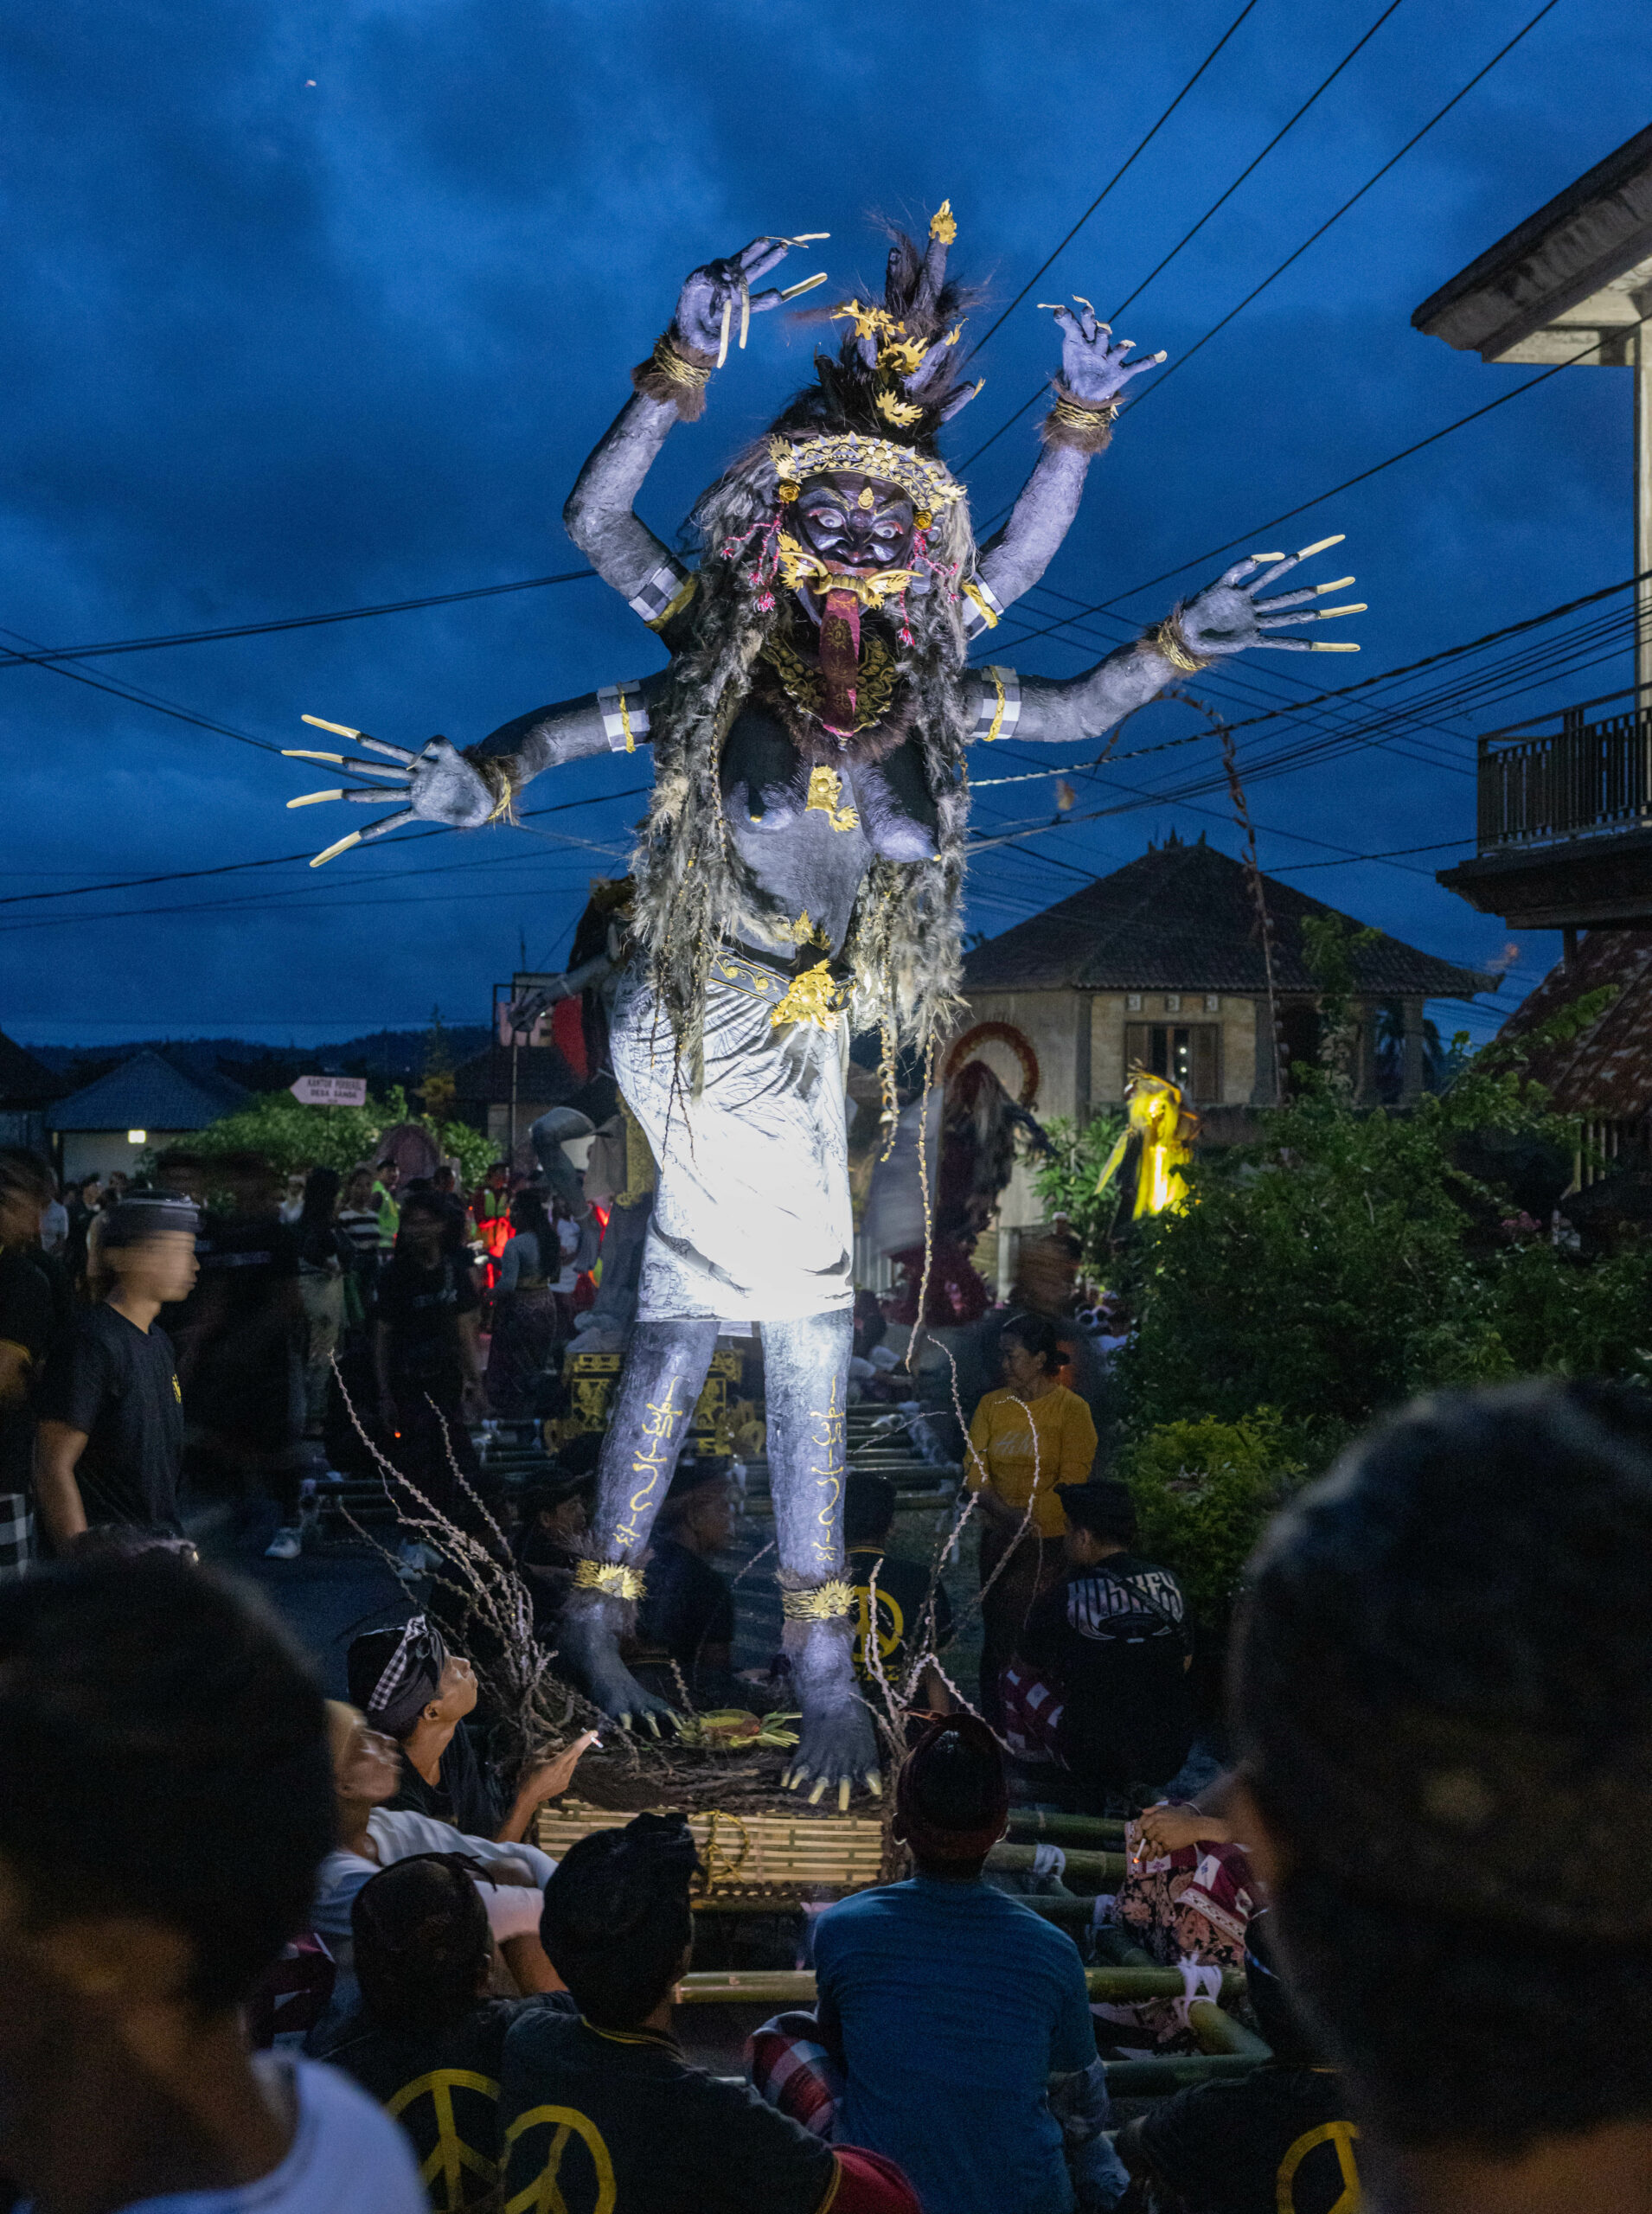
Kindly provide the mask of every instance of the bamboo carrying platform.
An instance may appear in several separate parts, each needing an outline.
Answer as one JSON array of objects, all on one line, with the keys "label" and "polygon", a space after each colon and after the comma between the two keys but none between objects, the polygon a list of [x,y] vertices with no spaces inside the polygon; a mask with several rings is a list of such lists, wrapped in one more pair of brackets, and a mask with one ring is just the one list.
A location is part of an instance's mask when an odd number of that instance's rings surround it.
[{"label": "bamboo carrying platform", "polygon": [[[879,1817],[804,1811],[708,1808],[687,1814],[705,1873],[701,1889],[704,1898],[772,1900],[778,1906],[813,1896],[861,1889],[883,1880],[884,1830]],[[537,1842],[545,1852],[558,1859],[582,1835],[624,1823],[630,1816],[575,1801],[565,1801],[539,1814]]]}]

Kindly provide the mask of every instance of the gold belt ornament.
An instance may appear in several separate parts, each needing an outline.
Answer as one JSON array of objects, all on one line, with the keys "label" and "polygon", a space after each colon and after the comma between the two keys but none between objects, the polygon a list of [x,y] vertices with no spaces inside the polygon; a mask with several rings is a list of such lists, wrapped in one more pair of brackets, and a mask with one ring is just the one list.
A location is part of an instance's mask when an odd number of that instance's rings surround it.
[{"label": "gold belt ornament", "polygon": [[804,1021],[823,1028],[834,1027],[845,1004],[841,987],[823,959],[804,972],[790,978],[756,962],[720,950],[711,958],[710,976],[763,1001],[771,1008],[771,1025],[776,1028]]}]

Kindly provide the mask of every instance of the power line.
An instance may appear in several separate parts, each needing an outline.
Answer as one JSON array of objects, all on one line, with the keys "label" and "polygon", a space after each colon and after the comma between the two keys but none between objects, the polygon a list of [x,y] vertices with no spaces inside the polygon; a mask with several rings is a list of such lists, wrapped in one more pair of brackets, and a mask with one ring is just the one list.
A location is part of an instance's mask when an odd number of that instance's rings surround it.
[{"label": "power line", "polygon": [[[1558,363],[1364,470],[1225,541],[1100,603],[1089,604],[1082,611],[1086,614],[1100,614],[1191,567],[1200,566],[1258,538],[1432,445],[1559,374],[1595,348],[1592,342],[1566,361]],[[1024,632],[1012,642],[1018,646],[1064,627],[1065,619]]]},{"label": "power line", "polygon": [[1490,72],[1559,2],[1546,0],[1513,37],[1392,156],[1358,190],[1252,290],[1241,301],[1182,354],[1139,397],[1143,400],[1182,367],[1347,214]]},{"label": "power line", "polygon": [[554,575],[306,616],[95,643],[67,649],[41,649],[26,653],[0,654],[0,667],[31,665],[48,667],[65,661],[299,630],[532,590],[593,578],[596,573],[589,567]]},{"label": "power line", "polygon": [[1105,201],[1177,109],[1256,6],[1258,0],[1248,0],[1191,76],[1073,226],[992,323],[971,352],[977,355]]},{"label": "power line", "polygon": [[[1390,0],[1390,4],[1320,83],[1264,148],[1214,201],[1133,291],[1109,313],[1109,323],[1115,322],[1194,238],[1333,84],[1403,2]],[[1041,384],[960,466],[968,469],[1042,397],[1047,387]],[[1012,307],[1025,295],[1028,284]],[[996,322],[987,336],[998,328]]]}]

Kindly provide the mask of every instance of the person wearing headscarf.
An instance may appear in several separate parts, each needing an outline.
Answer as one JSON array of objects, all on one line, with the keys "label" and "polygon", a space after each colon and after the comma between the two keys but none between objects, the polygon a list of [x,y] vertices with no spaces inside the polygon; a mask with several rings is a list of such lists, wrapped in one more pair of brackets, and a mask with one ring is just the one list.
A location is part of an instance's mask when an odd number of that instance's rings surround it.
[{"label": "person wearing headscarf", "polygon": [[547,2178],[569,2209],[607,2208],[622,2214],[919,2214],[911,2187],[887,2161],[848,2145],[835,2149],[740,2086],[687,2063],[672,2035],[672,1990],[693,1956],[691,1887],[700,1865],[685,1817],[643,1814],[624,1827],[591,1833],[570,1848],[547,1888],[540,1932],[546,1953],[579,2009],[575,2018],[538,2011],[514,2024],[505,2040],[499,2114],[507,2153],[503,2197],[509,2204],[544,2204]]},{"label": "person wearing headscarf", "polygon": [[420,1614],[399,1627],[364,1632],[351,1643],[346,1666],[351,1701],[399,1749],[401,1780],[390,1806],[424,1814],[469,1835],[509,1845],[525,1839],[538,1808],[567,1786],[560,1759],[529,1767],[509,1806],[478,1758],[465,1722],[477,1705],[478,1689],[472,1665],[463,1655],[451,1653],[439,1629]]}]

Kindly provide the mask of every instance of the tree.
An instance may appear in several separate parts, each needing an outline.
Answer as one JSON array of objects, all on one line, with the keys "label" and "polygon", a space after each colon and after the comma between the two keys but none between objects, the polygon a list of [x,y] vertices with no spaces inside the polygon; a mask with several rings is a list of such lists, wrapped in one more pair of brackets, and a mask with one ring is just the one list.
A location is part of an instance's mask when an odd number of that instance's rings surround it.
[{"label": "tree", "polygon": [[[208,1158],[242,1150],[262,1154],[282,1175],[305,1171],[315,1166],[327,1166],[345,1172],[372,1158],[385,1130],[398,1123],[415,1121],[402,1086],[394,1085],[360,1108],[301,1105],[287,1091],[266,1093],[201,1131],[195,1143]],[[427,1125],[445,1149],[458,1157],[466,1183],[478,1181],[496,1155],[492,1141],[457,1120],[441,1128]]]},{"label": "tree", "polygon": [[435,1126],[439,1150],[445,1154],[449,1149],[446,1133],[457,1109],[457,1087],[450,1053],[439,1006],[433,1006],[426,1040],[421,1085],[419,1092],[426,1119]]},{"label": "tree", "polygon": [[1202,1417],[1240,1423],[1263,1405],[1277,1411],[1292,1452],[1316,1466],[1381,1411],[1429,1388],[1545,1371],[1639,1376],[1652,1365],[1652,1251],[1636,1248],[1588,1264],[1555,1248],[1497,1181],[1460,1166],[1474,1142],[1478,1161],[1490,1157],[1485,1136],[1542,1138],[1571,1150],[1574,1135],[1522,1072],[1527,1048],[1593,1021],[1605,1001],[1594,993],[1518,1045],[1489,1046],[1461,1071],[1449,1091],[1403,1116],[1355,1110],[1335,1077],[1311,1068],[1297,1072],[1304,1089],[1290,1105],[1264,1114],[1261,1143],[1198,1157],[1188,1173],[1193,1201],[1185,1213],[1144,1222],[1127,1257],[1138,1329],[1118,1368],[1131,1433]]},{"label": "tree", "polygon": [[1120,1187],[1117,1180],[1102,1193],[1095,1190],[1100,1172],[1125,1123],[1120,1110],[1105,1110],[1082,1126],[1068,1117],[1052,1117],[1044,1126],[1050,1149],[1033,1173],[1034,1187],[1049,1214],[1065,1213],[1081,1245],[1080,1270],[1092,1278],[1103,1270],[1109,1258],[1109,1242],[1120,1206]]}]

